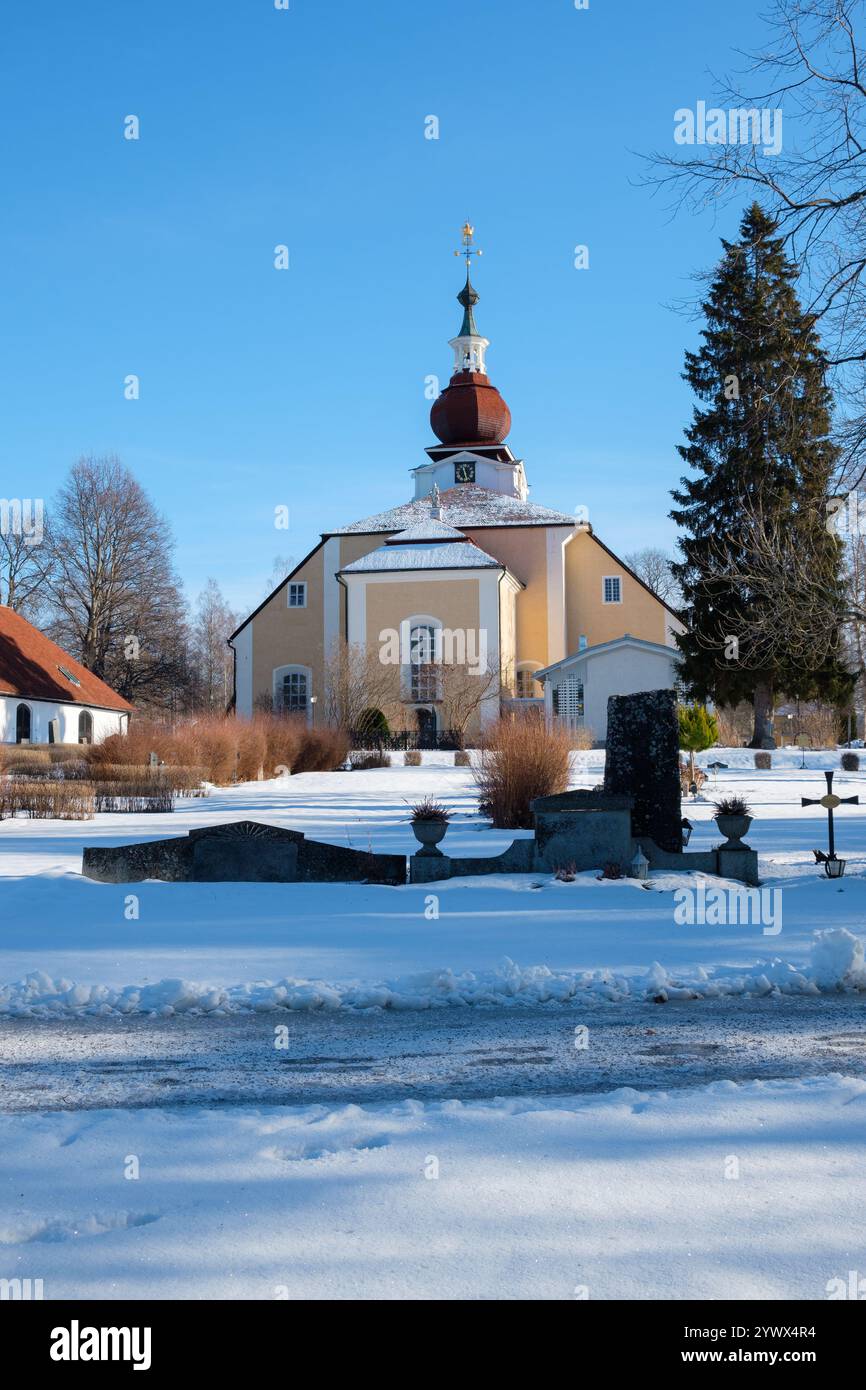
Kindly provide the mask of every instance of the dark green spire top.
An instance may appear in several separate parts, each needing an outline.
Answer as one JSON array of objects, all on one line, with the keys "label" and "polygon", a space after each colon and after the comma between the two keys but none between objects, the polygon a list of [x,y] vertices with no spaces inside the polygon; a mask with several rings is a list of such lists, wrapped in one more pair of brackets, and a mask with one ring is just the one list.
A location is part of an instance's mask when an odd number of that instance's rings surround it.
[{"label": "dark green spire top", "polygon": [[479,336],[474,317],[474,306],[480,298],[470,281],[471,258],[475,255],[481,256],[482,251],[473,245],[474,228],[467,220],[462,229],[462,248],[454,254],[463,257],[466,263],[466,284],[456,298],[465,310],[459,336]]},{"label": "dark green spire top", "polygon": [[479,295],[472,285],[470,280],[468,266],[467,268],[467,276],[465,285],[457,297],[458,301],[464,308],[464,315],[459,334],[460,337],[471,336],[479,336],[474,317],[474,307],[479,300]]}]

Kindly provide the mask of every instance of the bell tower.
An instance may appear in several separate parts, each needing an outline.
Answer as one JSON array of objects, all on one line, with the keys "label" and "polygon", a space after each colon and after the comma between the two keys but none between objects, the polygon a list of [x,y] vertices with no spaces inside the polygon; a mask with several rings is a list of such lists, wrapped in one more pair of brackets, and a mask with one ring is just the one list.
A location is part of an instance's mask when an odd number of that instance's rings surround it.
[{"label": "bell tower", "polygon": [[462,247],[454,253],[466,261],[466,281],[456,298],[464,311],[459,333],[448,342],[455,355],[451,379],[431,407],[430,422],[439,443],[426,449],[431,462],[415,470],[416,498],[428,494],[435,483],[443,491],[455,486],[473,486],[525,500],[528,492],[523,466],[505,442],[511,427],[511,410],[487,375],[486,352],[491,343],[479,332],[474,313],[480,297],[471,280],[472,258],[483,253],[474,243],[474,228],[467,220],[462,229]]}]

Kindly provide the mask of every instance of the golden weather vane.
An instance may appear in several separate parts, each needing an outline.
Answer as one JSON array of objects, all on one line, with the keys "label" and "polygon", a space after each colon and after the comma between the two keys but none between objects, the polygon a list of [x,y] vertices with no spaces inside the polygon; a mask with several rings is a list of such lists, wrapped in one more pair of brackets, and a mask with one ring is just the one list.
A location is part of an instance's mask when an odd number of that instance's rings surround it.
[{"label": "golden weather vane", "polygon": [[473,241],[475,228],[467,220],[462,229],[462,248],[454,252],[455,256],[463,256],[466,262],[467,275],[468,277],[471,265],[471,257],[476,255],[480,256],[483,254],[482,250],[474,246]]}]

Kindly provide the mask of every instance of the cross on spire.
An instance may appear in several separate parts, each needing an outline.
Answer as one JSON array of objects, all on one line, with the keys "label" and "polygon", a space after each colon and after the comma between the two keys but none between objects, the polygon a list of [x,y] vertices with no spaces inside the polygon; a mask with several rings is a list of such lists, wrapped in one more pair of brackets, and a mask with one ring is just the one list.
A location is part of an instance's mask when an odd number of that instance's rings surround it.
[{"label": "cross on spire", "polygon": [[462,229],[462,248],[454,252],[455,256],[462,256],[466,264],[466,281],[457,298],[464,311],[461,327],[456,339],[450,340],[455,352],[455,372],[467,371],[485,374],[484,354],[489,342],[479,333],[474,316],[474,308],[480,297],[471,282],[471,257],[482,255],[482,250],[474,245],[474,228],[467,219]]},{"label": "cross on spire", "polygon": [[839,806],[845,804],[860,804],[858,795],[845,798],[841,798],[832,791],[834,772],[830,770],[825,772],[828,792],[821,798],[801,798],[801,806],[820,805],[828,810],[828,840],[829,852],[826,856],[821,850],[813,850],[817,863],[824,863],[826,873],[828,877],[839,877],[843,876],[846,860],[838,859],[835,853],[834,826],[834,810]]},{"label": "cross on spire", "polygon": [[455,256],[461,256],[466,260],[467,276],[467,282],[469,279],[472,256],[481,256],[484,251],[474,246],[474,228],[467,219],[462,229],[462,248],[454,252]]}]

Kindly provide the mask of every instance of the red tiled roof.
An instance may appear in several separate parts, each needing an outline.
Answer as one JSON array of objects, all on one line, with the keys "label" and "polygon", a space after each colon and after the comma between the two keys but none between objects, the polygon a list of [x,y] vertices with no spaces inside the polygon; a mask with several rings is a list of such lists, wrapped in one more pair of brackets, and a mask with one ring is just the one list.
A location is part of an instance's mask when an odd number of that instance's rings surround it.
[{"label": "red tiled roof", "polygon": [[[8,607],[0,605],[0,694],[122,711],[131,711],[133,706],[18,614]],[[79,681],[78,686],[61,672],[62,665]]]}]

